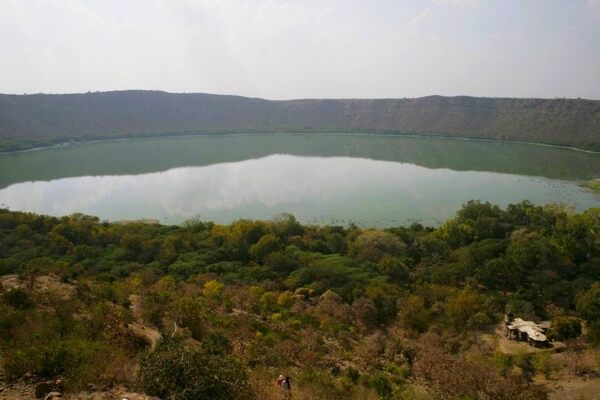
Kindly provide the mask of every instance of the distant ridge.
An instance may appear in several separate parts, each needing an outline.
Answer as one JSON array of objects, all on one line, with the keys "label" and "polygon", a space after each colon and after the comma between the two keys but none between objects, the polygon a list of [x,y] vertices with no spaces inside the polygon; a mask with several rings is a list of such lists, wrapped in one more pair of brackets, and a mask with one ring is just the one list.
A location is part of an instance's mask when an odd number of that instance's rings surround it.
[{"label": "distant ridge", "polygon": [[59,143],[71,140],[86,140],[201,133],[268,132],[372,132],[524,141],[567,146],[600,151],[600,100],[570,99],[529,99],[431,96],[411,99],[310,99],[277,101],[237,96],[194,93],[173,93],[134,90],[77,94],[0,95],[0,151],[16,150]]}]

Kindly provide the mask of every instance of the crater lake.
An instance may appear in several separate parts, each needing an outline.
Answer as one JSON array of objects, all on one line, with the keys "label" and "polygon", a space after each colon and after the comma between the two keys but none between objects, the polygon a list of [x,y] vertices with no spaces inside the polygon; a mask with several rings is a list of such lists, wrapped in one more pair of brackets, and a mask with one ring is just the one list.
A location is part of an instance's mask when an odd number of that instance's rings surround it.
[{"label": "crater lake", "polygon": [[75,213],[94,215],[108,221],[150,219],[167,224],[178,224],[193,218],[224,223],[239,219],[270,219],[282,213],[292,213],[300,222],[307,223],[387,227],[417,222],[427,225],[437,225],[452,217],[462,204],[472,199],[486,201],[502,206],[527,200],[537,204],[561,203],[579,211],[600,206],[599,196],[579,186],[581,182],[600,176],[600,155],[570,149],[519,143],[367,134],[361,135],[336,134],[250,134],[238,135],[187,136],[95,142],[0,155],[0,208],[60,216]]}]

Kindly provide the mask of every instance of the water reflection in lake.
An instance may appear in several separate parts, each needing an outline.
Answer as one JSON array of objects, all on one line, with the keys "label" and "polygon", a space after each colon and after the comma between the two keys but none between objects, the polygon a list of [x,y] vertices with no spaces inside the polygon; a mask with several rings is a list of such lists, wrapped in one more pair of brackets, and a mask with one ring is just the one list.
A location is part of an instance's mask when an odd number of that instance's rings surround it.
[{"label": "water reflection in lake", "polygon": [[241,161],[260,158],[275,154],[285,154],[314,157],[348,157],[408,163],[434,169],[445,168],[460,171],[485,171],[571,180],[576,179],[585,180],[600,176],[600,155],[552,147],[501,142],[474,141],[378,135],[293,134],[283,135],[254,134],[242,135],[178,137],[101,142],[37,151],[0,155],[0,188],[19,182],[56,179],[66,177],[108,175],[128,175],[162,171],[184,166],[203,166],[220,163]]},{"label": "water reflection in lake", "polygon": [[261,158],[200,166],[172,168],[164,171],[134,175],[118,175],[86,176],[16,183],[0,190],[0,203],[14,210],[24,210],[53,215],[61,215],[80,212],[111,220],[152,218],[167,223],[178,223],[194,217],[221,222],[227,222],[241,218],[266,219],[283,212],[290,212],[303,222],[345,224],[352,221],[361,225],[390,226],[416,221],[428,224],[437,224],[453,216],[461,204],[471,199],[480,199],[504,206],[527,199],[538,204],[562,202],[581,210],[600,205],[599,197],[580,189],[574,182],[519,175],[479,171],[456,171],[445,168],[427,168],[413,164],[353,157],[317,157],[282,155],[271,155]]}]

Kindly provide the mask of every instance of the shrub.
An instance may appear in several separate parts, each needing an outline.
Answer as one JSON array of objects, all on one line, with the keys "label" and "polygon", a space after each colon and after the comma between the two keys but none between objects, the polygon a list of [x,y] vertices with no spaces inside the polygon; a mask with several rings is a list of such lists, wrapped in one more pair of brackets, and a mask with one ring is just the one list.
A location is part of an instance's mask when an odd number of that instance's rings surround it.
[{"label": "shrub", "polygon": [[564,341],[577,338],[582,334],[582,327],[581,322],[578,318],[570,317],[557,317],[552,323],[552,329],[549,335],[551,339],[560,341]]},{"label": "shrub", "polygon": [[155,352],[147,355],[141,359],[138,385],[141,390],[150,395],[176,400],[210,399],[219,400],[249,400],[254,398],[245,369],[238,361],[228,355],[220,354],[216,355],[203,350],[188,349],[176,341],[168,341],[161,344]]},{"label": "shrub", "polygon": [[20,288],[15,288],[10,290],[3,295],[3,299],[5,303],[15,308],[20,309],[26,309],[32,307],[33,303],[26,291]]},{"label": "shrub", "polygon": [[560,370],[561,366],[557,361],[553,359],[551,354],[546,352],[541,353],[537,353],[534,357],[533,363],[536,371],[543,373],[546,379],[550,379]]},{"label": "shrub", "polygon": [[8,340],[11,335],[11,330],[15,327],[19,326],[24,318],[24,312],[15,309],[7,305],[0,304],[0,345],[3,340]]},{"label": "shrub", "polygon": [[210,297],[217,297],[222,291],[225,285],[215,280],[211,280],[211,281],[206,282],[203,288],[202,292],[205,296]]},{"label": "shrub", "polygon": [[46,378],[53,378],[60,375],[70,378],[74,373],[75,375],[82,365],[87,365],[94,355],[101,350],[97,343],[83,340],[53,340],[46,343],[33,343],[26,347],[12,351],[7,351],[4,355],[4,367],[6,374],[9,379],[15,379],[20,377],[27,372]]},{"label": "shrub", "polygon": [[577,296],[577,310],[580,316],[588,322],[589,331],[588,336],[592,343],[600,344],[600,282],[596,282],[586,291]]}]

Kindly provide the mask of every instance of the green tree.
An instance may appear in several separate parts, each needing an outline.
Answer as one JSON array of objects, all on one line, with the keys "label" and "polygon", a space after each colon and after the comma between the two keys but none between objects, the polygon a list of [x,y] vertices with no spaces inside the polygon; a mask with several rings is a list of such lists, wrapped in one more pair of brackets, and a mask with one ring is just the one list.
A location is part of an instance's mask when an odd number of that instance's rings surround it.
[{"label": "green tree", "polygon": [[549,335],[550,339],[561,341],[565,341],[577,338],[582,334],[582,327],[581,322],[578,318],[563,316],[555,318],[552,322],[552,329]]},{"label": "green tree", "polygon": [[386,257],[396,257],[401,256],[405,253],[406,245],[395,235],[389,232],[374,230],[368,230],[358,235],[350,247],[350,254],[360,261],[365,261],[378,262]]},{"label": "green tree", "polygon": [[470,289],[464,289],[464,290],[450,297],[447,301],[445,306],[447,318],[453,329],[459,331],[464,328],[472,317],[476,316],[478,322],[482,320],[482,319],[479,313],[485,312],[485,297]]},{"label": "green tree", "polygon": [[509,291],[515,290],[522,282],[524,275],[524,271],[518,264],[507,258],[495,258],[485,261],[483,267],[479,269],[476,276],[481,282],[489,288],[503,291],[505,295]]},{"label": "green tree", "polygon": [[589,289],[578,296],[576,305],[578,314],[588,323],[589,332],[588,335],[591,342],[595,344],[600,344],[600,282],[595,282]]},{"label": "green tree", "polygon": [[406,283],[409,278],[409,269],[402,259],[395,257],[385,257],[378,262],[377,268],[379,272],[388,277],[389,277],[392,282],[399,284]]},{"label": "green tree", "polygon": [[429,326],[431,315],[430,311],[425,306],[424,299],[416,295],[409,295],[399,303],[399,320],[402,325],[410,334],[421,333],[425,332]]},{"label": "green tree", "polygon": [[259,239],[258,242],[250,247],[250,254],[254,260],[259,262],[263,262],[268,255],[278,250],[282,247],[281,241],[275,235],[271,234],[266,234]]}]

